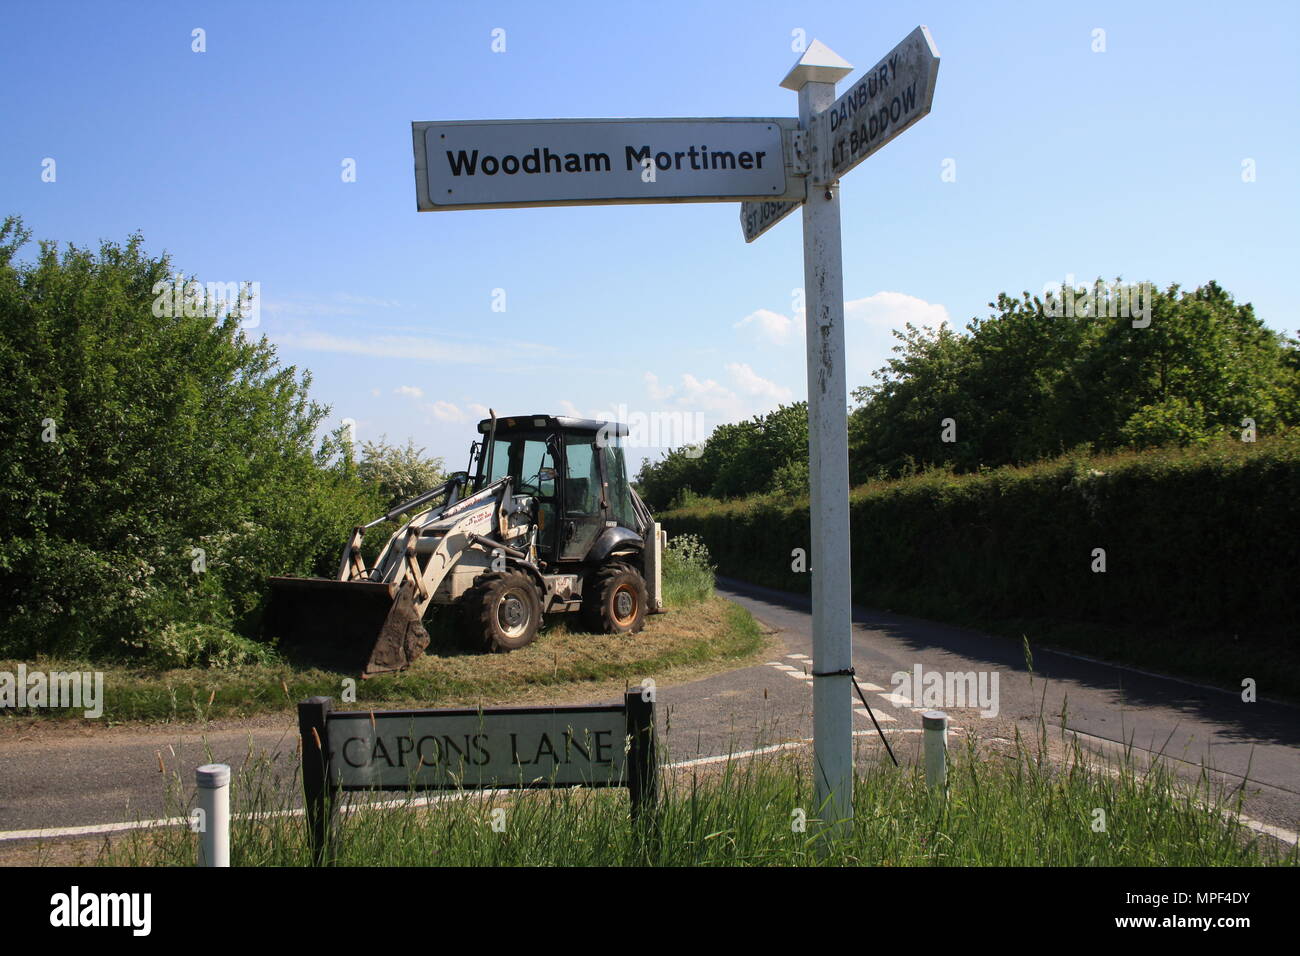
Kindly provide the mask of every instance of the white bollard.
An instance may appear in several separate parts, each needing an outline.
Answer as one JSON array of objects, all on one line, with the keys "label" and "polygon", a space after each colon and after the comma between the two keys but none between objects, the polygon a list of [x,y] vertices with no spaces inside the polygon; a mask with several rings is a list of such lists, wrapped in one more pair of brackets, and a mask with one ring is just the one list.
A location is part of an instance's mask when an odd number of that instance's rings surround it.
[{"label": "white bollard", "polygon": [[201,814],[200,827],[199,867],[229,867],[229,853],[230,819],[229,800],[230,766],[223,764],[208,764],[198,768],[195,774]]},{"label": "white bollard", "polygon": [[927,788],[943,788],[946,784],[947,744],[946,737],[948,718],[945,713],[933,710],[922,713],[925,771]]}]

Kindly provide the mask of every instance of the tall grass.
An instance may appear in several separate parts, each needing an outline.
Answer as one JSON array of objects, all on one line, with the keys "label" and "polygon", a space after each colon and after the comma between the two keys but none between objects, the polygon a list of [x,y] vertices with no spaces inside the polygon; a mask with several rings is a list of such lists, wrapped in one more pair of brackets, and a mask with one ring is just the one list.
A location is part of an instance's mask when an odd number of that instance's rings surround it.
[{"label": "tall grass", "polygon": [[695,534],[680,534],[669,538],[663,557],[663,589],[666,608],[682,607],[702,602],[714,594],[715,580],[715,568],[703,540]]},{"label": "tall grass", "polygon": [[[1055,761],[1047,759],[1045,734],[1033,747],[1021,739],[996,747],[970,739],[953,747],[947,793],[928,791],[919,767],[894,768],[874,750],[859,762],[853,823],[843,838],[825,839],[818,824],[807,752],[793,752],[690,769],[666,769],[655,828],[632,824],[624,791],[567,789],[534,792],[440,795],[431,805],[417,806],[417,795],[385,794],[411,803],[396,809],[366,809],[357,800],[339,814],[334,859],[339,865],[410,866],[842,865],[887,866],[1238,866],[1297,863],[1297,853],[1238,824],[1239,807],[1203,778],[1190,784],[1159,763],[1140,771],[1129,753],[1113,765],[1099,765],[1075,744]],[[237,820],[233,828],[233,865],[310,865],[302,817],[290,816],[295,769],[281,761],[252,761],[235,775],[235,808],[261,817]],[[105,851],[102,862],[116,865],[193,865],[196,836],[180,829],[134,834]],[[801,832],[796,811],[809,821]]]}]

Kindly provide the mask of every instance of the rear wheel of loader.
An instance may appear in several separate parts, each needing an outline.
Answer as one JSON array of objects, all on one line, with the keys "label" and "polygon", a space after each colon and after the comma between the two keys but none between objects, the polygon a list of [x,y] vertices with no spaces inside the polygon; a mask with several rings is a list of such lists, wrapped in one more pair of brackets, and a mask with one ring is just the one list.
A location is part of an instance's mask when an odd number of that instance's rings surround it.
[{"label": "rear wheel of loader", "polygon": [[639,632],[643,628],[648,600],[647,589],[642,575],[634,568],[620,561],[606,565],[596,572],[589,584],[590,590],[586,612],[589,627],[599,633],[628,634]]},{"label": "rear wheel of loader", "polygon": [[541,620],[541,600],[532,578],[520,571],[484,574],[478,578],[472,593],[469,616],[477,625],[489,650],[503,652],[518,649],[532,642],[536,636]]}]

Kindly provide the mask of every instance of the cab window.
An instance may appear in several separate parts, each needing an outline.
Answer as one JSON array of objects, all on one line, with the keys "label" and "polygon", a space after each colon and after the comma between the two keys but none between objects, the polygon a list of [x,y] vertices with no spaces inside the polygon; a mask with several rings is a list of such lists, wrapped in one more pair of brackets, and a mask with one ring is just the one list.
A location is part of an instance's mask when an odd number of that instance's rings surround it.
[{"label": "cab window", "polygon": [[601,485],[597,459],[594,448],[594,440],[591,436],[567,435],[566,440],[566,513],[573,515],[594,515],[600,511]]},{"label": "cab window", "polygon": [[508,475],[513,478],[514,490],[517,494],[531,493],[540,497],[552,497],[555,493],[555,460],[544,435],[514,436],[496,439],[493,450],[492,465],[488,484]]}]

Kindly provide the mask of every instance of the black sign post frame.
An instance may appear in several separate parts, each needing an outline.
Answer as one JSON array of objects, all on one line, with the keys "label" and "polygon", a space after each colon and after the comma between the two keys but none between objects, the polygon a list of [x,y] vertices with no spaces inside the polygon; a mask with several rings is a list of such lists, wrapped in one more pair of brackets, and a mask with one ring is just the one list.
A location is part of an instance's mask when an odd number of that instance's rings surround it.
[{"label": "black sign post frame", "polygon": [[[471,790],[479,787],[454,783],[407,783],[399,785],[340,785],[331,770],[330,717],[362,715],[369,719],[389,716],[436,717],[441,714],[464,716],[466,711],[449,710],[336,712],[330,697],[313,697],[298,704],[306,830],[314,864],[322,865],[333,860],[335,811],[342,791],[376,791]],[[584,713],[622,711],[629,746],[623,778],[606,782],[595,780],[582,785],[595,787],[616,786],[628,788],[633,825],[653,828],[659,796],[659,768],[653,693],[638,688],[625,692],[623,705],[592,707],[481,708],[473,713],[502,716],[524,713],[571,713],[578,717]],[[492,789],[536,789],[554,786],[545,779],[513,782],[503,781],[492,783]]]}]

